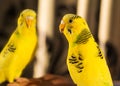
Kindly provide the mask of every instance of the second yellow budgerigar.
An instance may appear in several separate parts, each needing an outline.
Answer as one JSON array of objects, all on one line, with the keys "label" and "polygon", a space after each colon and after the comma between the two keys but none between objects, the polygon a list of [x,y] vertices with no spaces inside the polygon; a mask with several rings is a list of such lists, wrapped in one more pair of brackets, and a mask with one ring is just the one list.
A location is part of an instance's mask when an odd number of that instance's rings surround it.
[{"label": "second yellow budgerigar", "polygon": [[11,36],[8,42],[3,49],[0,54],[0,83],[1,83],[7,80],[7,81],[12,82],[13,82],[15,78],[19,78],[22,73],[23,70],[30,61],[33,56],[33,54],[35,50],[37,43],[36,25],[36,14],[33,10],[29,9],[27,9],[23,11],[20,15],[18,19],[18,24],[16,29],[12,35]]},{"label": "second yellow budgerigar", "polygon": [[62,19],[62,20],[59,27],[60,31],[63,32],[68,41],[69,45],[69,47],[67,59],[67,63],[70,74],[75,84],[77,84],[77,86],[113,86],[113,85],[110,73],[104,56],[99,47],[95,41],[93,37],[85,20],[79,16],[72,14],[66,14]]}]

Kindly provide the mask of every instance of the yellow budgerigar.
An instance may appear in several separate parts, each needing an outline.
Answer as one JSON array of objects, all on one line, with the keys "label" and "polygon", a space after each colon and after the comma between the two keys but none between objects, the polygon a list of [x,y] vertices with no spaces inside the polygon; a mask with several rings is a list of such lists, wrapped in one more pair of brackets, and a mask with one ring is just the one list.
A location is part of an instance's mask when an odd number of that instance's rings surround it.
[{"label": "yellow budgerigar", "polygon": [[4,82],[5,81],[13,82],[15,78],[19,78],[22,73],[23,70],[30,61],[32,57],[36,47],[37,43],[36,25],[36,14],[33,10],[29,9],[25,9],[20,15],[18,19],[18,22],[16,30],[14,31],[10,38],[8,42],[3,49],[0,54],[0,83]]},{"label": "yellow budgerigar", "polygon": [[62,19],[59,28],[61,32],[63,32],[67,40],[68,40],[69,46],[67,59],[67,63],[68,69],[72,79],[73,79],[74,83],[78,85],[76,86],[113,86],[113,85],[110,73],[104,56],[99,47],[95,41],[92,34],[91,33],[88,26],[86,22],[82,17],[72,14],[66,14]]}]

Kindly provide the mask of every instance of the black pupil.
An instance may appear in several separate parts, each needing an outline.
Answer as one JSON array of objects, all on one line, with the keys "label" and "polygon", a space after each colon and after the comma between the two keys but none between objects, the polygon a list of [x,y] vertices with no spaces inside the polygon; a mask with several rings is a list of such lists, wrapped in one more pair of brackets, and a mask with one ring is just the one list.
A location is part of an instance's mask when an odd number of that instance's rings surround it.
[{"label": "black pupil", "polygon": [[72,23],[72,20],[70,18],[69,22]]}]

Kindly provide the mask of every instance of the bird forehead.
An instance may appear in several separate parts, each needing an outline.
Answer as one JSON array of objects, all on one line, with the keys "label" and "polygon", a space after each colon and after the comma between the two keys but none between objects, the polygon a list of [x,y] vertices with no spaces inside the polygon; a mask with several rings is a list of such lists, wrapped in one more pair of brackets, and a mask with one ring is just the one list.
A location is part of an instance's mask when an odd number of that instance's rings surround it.
[{"label": "bird forehead", "polygon": [[30,20],[34,19],[33,16],[29,15],[25,17],[27,18],[25,19],[32,19]]},{"label": "bird forehead", "polygon": [[31,17],[31,18],[36,16],[36,13],[33,11],[24,11],[21,15],[24,17]]}]

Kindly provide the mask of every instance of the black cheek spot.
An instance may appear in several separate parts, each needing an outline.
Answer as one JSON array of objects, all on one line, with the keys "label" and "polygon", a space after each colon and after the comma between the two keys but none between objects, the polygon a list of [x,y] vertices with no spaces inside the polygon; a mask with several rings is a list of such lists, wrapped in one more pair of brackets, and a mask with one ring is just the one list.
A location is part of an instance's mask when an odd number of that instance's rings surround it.
[{"label": "black cheek spot", "polygon": [[71,29],[68,29],[68,32],[71,34],[72,33]]}]

